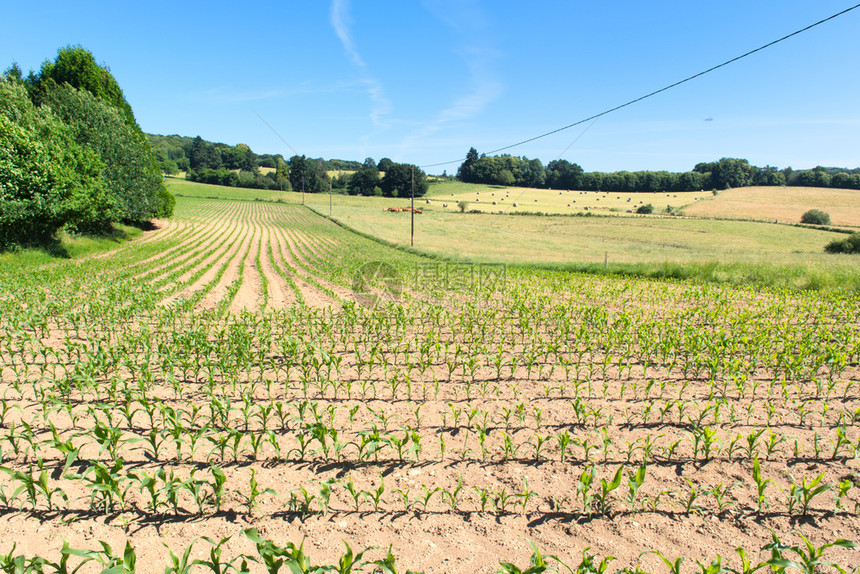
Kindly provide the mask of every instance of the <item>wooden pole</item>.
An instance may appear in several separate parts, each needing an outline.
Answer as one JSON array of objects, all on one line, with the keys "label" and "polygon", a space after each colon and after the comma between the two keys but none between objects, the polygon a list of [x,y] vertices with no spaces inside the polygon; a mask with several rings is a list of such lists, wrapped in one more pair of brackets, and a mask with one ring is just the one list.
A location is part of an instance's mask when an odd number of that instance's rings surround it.
[{"label": "wooden pole", "polygon": [[410,243],[414,248],[414,184],[414,164],[411,168],[411,234]]}]

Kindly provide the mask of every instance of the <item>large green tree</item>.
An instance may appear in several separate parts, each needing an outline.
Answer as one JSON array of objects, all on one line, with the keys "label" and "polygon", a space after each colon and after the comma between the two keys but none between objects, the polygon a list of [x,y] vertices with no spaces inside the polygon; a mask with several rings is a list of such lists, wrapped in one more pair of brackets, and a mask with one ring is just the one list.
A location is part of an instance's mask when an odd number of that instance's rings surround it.
[{"label": "large green tree", "polygon": [[92,53],[80,46],[68,46],[59,50],[56,60],[43,62],[39,75],[31,74],[28,82],[37,102],[55,85],[67,84],[86,91],[107,102],[118,109],[127,123],[138,131],[140,130],[130,106],[116,80],[108,68],[97,63]]},{"label": "large green tree", "polygon": [[410,197],[412,192],[412,186],[414,180],[414,193],[416,197],[425,195],[429,186],[426,179],[426,174],[419,167],[408,164],[393,163],[386,172],[384,177],[382,178],[380,186],[384,195],[390,197]]},{"label": "large green tree", "polygon": [[577,164],[562,159],[550,162],[546,167],[546,183],[548,187],[555,189],[579,189],[581,184],[581,178],[584,170]]},{"label": "large green tree", "polygon": [[477,150],[472,146],[467,153],[465,160],[458,169],[457,176],[461,181],[469,183],[477,183],[475,170],[479,157]]},{"label": "large green tree", "polygon": [[189,152],[189,170],[196,171],[206,169],[211,169],[216,170],[222,168],[222,163],[221,152],[216,146],[204,140],[198,135],[192,142]]},{"label": "large green tree", "polygon": [[[360,195],[367,196],[374,195],[378,189],[381,194],[380,182],[381,182],[377,165],[371,158],[367,158],[362,168],[354,173],[350,176],[347,185],[347,190],[350,195]],[[389,165],[394,165],[392,161]]]},{"label": "large green tree", "polygon": [[78,144],[69,127],[53,114],[49,108],[35,108],[20,82],[0,80],[0,249],[15,244],[28,244],[44,241],[62,228],[80,231],[88,231],[107,225],[111,219],[114,205],[100,175],[104,166],[96,153]]},{"label": "large green tree", "polygon": [[297,155],[290,158],[289,163],[289,171],[290,183],[294,191],[304,191],[310,193],[320,193],[324,191],[328,192],[328,176],[322,168],[321,161]]},{"label": "large green tree", "polygon": [[131,127],[117,108],[87,91],[79,90],[67,84],[49,89],[44,96],[43,104],[49,106],[54,113],[68,125],[76,142],[98,154],[105,166],[101,174],[112,198],[115,219],[121,219],[137,222],[147,221],[155,217],[169,216],[172,211],[172,198],[167,192],[152,149],[141,132]]}]

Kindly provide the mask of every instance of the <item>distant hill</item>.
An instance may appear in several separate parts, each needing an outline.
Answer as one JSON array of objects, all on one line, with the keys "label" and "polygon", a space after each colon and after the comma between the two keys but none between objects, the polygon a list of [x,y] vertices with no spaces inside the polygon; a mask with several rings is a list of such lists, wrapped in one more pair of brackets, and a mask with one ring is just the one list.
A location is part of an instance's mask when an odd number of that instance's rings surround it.
[{"label": "distant hill", "polygon": [[[256,154],[249,146],[240,143],[232,146],[228,144],[207,141],[200,138],[205,147],[212,150],[207,158],[208,168],[213,169],[244,170],[252,171],[248,168],[277,168],[278,159],[287,163],[290,161],[281,154]],[[147,139],[155,152],[157,161],[163,172],[170,174],[189,171],[192,166],[192,152],[196,138],[191,136],[146,134]],[[356,171],[362,167],[362,163],[357,161],[337,159],[308,158],[319,163],[323,171]]]}]

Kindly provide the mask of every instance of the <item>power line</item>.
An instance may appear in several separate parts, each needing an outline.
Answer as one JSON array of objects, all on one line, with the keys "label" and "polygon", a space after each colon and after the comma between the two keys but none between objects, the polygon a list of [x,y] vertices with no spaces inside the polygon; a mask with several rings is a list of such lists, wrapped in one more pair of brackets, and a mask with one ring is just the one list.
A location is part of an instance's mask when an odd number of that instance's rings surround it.
[{"label": "power line", "polygon": [[[747,57],[786,40],[843,15],[860,7],[860,3],[846,9],[752,50],[712,67],[630,101],[567,125],[533,137],[496,149],[486,152],[487,155],[504,151],[552,135],[606,115],[666,91]],[[455,160],[425,165],[419,167],[428,168],[462,162],[463,158]]]},{"label": "power line", "polygon": [[293,151],[294,155],[299,156],[298,152],[268,123],[260,114],[253,110],[252,110],[255,115],[282,141],[289,149]]},{"label": "power line", "polygon": [[589,125],[585,127],[569,145],[554,159],[558,160],[583,136],[596,122],[600,118],[595,118]]}]

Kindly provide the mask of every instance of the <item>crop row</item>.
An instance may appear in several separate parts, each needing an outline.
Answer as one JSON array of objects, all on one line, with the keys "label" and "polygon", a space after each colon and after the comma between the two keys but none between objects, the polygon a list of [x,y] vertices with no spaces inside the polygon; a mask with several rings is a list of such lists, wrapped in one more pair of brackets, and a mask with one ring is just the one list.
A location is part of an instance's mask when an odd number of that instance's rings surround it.
[{"label": "crop row", "polygon": [[[345,550],[334,564],[315,564],[304,548],[304,540],[299,544],[288,542],[283,545],[261,536],[254,528],[243,530],[244,537],[254,546],[254,552],[232,555],[225,550],[231,536],[217,540],[207,537],[193,540],[177,554],[167,546],[169,560],[164,569],[165,574],[187,574],[198,571],[222,574],[232,570],[239,574],[254,572],[278,573],[282,568],[295,574],[321,574],[327,572],[343,574],[366,572],[398,574],[397,559],[390,546],[382,558],[371,560],[365,555],[378,554],[376,546],[356,552],[344,541]],[[832,567],[843,574],[853,574],[857,572],[845,563],[831,562],[832,548],[855,549],[857,545],[843,538],[817,546],[800,534],[801,543],[785,545],[775,533],[772,542],[762,547],[763,560],[755,564],[748,551],[741,547],[735,549],[738,556],[736,567],[732,568],[732,562],[718,555],[709,563],[697,563],[700,574],[730,573],[735,574],[753,574],[757,571],[767,569],[776,574],[798,571],[804,574],[816,574],[826,567]],[[4,572],[38,574],[78,572],[83,565],[94,564],[104,573],[131,574],[137,571],[137,554],[128,540],[121,552],[114,551],[108,543],[102,541],[97,549],[76,549],[65,542],[56,563],[42,557],[29,557],[15,553],[14,546],[8,554],[0,554],[0,567]],[[589,553],[590,548],[583,549],[581,562],[577,565],[568,565],[556,556],[542,554],[536,545],[530,542],[533,551],[527,566],[521,568],[510,562],[500,562],[495,574],[539,574],[543,572],[565,572],[580,574],[604,574],[615,558],[611,556],[600,557]],[[658,557],[670,574],[682,574],[684,557],[669,559],[659,549],[643,552],[636,564],[616,570],[617,574],[650,574],[641,566],[642,558],[651,555]],[[196,544],[205,544],[209,550],[203,559],[192,559],[192,550]],[[419,574],[407,569],[406,574]]]},{"label": "crop row", "polygon": [[[530,486],[526,476],[516,486],[465,484],[460,475],[450,488],[412,481],[397,488],[387,487],[382,472],[375,480],[331,477],[293,486],[286,492],[277,492],[278,484],[261,484],[253,466],[242,480],[231,478],[228,485],[228,475],[241,468],[210,465],[160,467],[150,470],[138,464],[128,464],[120,458],[112,461],[78,461],[77,452],[71,449],[62,465],[47,463],[40,458],[24,470],[0,467],[7,478],[0,486],[0,503],[9,510],[115,513],[133,509],[142,513],[202,514],[226,511],[253,513],[267,496],[267,516],[355,512],[424,513],[546,513],[558,518],[608,516],[646,512],[667,513],[677,516],[707,514],[716,517],[778,515],[794,516],[852,514],[860,513],[860,499],[856,492],[860,478],[856,473],[833,484],[824,481],[825,471],[809,480],[766,476],[757,457],[753,461],[748,483],[739,481],[702,484],[685,477],[683,487],[676,489],[649,480],[649,465],[580,465],[581,472],[574,471],[570,484],[542,494]],[[71,499],[66,491],[83,491],[79,499]]]}]

